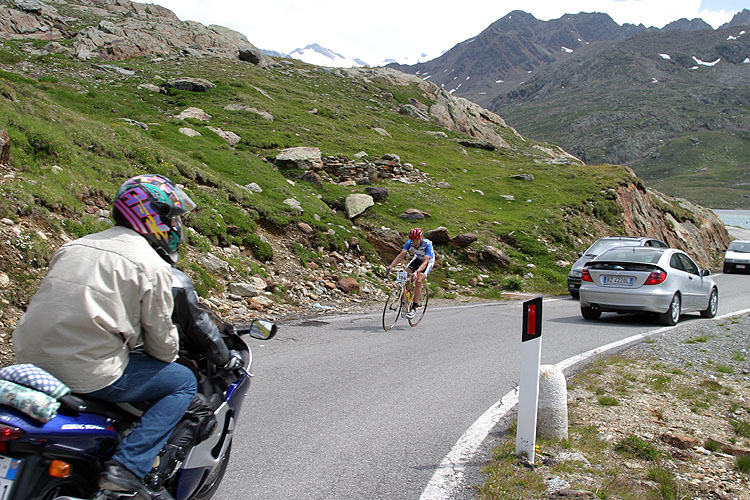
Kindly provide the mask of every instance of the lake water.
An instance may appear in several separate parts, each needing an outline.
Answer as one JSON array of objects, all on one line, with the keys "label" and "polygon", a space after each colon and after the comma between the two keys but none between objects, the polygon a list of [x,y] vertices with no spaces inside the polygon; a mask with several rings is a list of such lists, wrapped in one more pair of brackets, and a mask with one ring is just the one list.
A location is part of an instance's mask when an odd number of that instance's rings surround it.
[{"label": "lake water", "polygon": [[750,210],[728,210],[712,209],[722,221],[725,225],[739,227],[747,229],[750,229]]}]

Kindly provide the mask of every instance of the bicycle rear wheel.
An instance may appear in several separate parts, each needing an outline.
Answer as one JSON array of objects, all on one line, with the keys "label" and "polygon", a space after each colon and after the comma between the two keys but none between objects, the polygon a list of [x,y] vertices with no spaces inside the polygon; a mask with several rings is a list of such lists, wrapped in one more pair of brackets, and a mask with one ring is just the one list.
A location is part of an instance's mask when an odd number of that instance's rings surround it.
[{"label": "bicycle rear wheel", "polygon": [[422,306],[417,309],[416,315],[412,318],[408,320],[410,325],[414,327],[418,325],[424,317],[427,308],[429,295],[429,290],[427,286],[423,286],[422,291]]},{"label": "bicycle rear wheel", "polygon": [[393,288],[385,302],[382,319],[382,324],[385,331],[389,331],[396,323],[401,313],[403,302],[402,298],[403,292],[403,286],[398,285]]}]

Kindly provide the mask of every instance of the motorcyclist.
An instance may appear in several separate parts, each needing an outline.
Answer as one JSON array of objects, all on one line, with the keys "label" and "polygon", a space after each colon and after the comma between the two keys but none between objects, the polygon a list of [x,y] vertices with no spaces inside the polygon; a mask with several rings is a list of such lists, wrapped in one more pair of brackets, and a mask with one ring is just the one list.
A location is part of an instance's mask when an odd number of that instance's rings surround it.
[{"label": "motorcyclist", "polygon": [[[164,488],[150,489],[143,482],[155,459],[196,394],[197,384],[192,370],[176,362],[179,349],[178,329],[172,320],[174,302],[172,287],[174,281],[172,267],[178,258],[182,232],[181,216],[196,207],[184,190],[162,175],[140,175],[124,181],[115,196],[113,209],[114,227],[79,239],[62,246],[51,259],[48,271],[30,305],[14,331],[13,340],[17,362],[32,363],[55,375],[75,392],[112,402],[152,401],[130,433],[124,438],[99,478],[100,490],[135,492],[143,498],[173,500]],[[141,344],[144,352],[133,352]]]}]

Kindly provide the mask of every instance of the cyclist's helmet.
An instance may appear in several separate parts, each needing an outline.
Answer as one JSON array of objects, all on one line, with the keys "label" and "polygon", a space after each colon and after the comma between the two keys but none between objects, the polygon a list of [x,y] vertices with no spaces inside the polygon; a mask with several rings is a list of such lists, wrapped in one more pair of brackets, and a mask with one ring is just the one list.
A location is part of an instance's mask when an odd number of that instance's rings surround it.
[{"label": "cyclist's helmet", "polygon": [[409,239],[412,240],[421,239],[424,237],[424,233],[422,228],[416,227],[417,228],[412,228],[409,232]]},{"label": "cyclist's helmet", "polygon": [[120,187],[113,201],[113,217],[117,225],[128,227],[144,236],[164,260],[171,264],[175,264],[179,256],[179,248],[182,237],[182,225],[179,217],[195,208],[195,203],[184,191],[163,175],[138,175],[127,180]]}]

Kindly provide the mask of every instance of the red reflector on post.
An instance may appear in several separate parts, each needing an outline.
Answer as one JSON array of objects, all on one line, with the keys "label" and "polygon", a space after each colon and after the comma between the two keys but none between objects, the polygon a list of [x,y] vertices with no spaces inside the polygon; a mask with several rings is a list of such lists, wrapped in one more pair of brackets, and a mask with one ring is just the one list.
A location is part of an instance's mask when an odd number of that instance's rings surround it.
[{"label": "red reflector on post", "polygon": [[529,305],[528,310],[527,335],[536,335],[536,305]]}]

